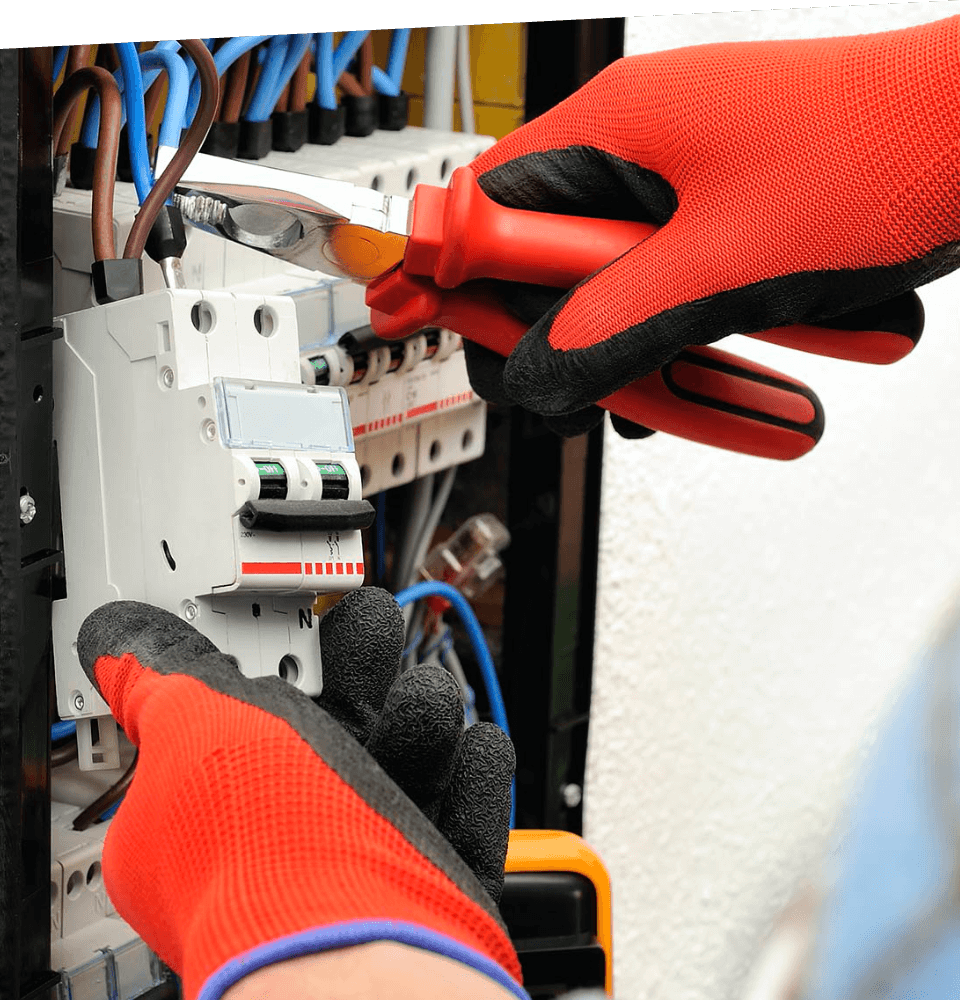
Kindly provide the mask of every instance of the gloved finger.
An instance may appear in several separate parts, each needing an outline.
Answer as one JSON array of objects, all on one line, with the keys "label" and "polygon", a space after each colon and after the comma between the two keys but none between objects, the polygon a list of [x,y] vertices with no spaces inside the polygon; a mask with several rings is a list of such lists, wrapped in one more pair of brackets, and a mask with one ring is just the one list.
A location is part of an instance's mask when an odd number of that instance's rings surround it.
[{"label": "gloved finger", "polygon": [[753,334],[753,338],[825,356],[877,364],[893,363],[910,353],[919,341],[924,325],[924,312],[922,303],[916,292],[910,291],[902,295],[813,324],[797,324]]},{"label": "gloved finger", "polygon": [[577,437],[588,433],[603,422],[604,411],[599,407],[593,405],[569,414],[555,415],[544,417],[544,422],[551,431],[562,437],[568,438]]},{"label": "gloved finger", "polygon": [[[489,349],[468,340],[463,341],[468,378],[474,391],[489,403],[501,406],[513,406],[514,402],[506,391],[503,385],[504,358]],[[544,421],[554,433],[564,437],[574,437],[587,433],[602,422],[603,410],[598,407],[591,406],[574,413],[548,417]]]},{"label": "gloved finger", "polygon": [[504,357],[470,340],[464,339],[463,346],[468,378],[472,388],[480,397],[489,403],[500,406],[512,406],[514,402],[505,389],[503,383],[503,374],[505,363]]},{"label": "gloved finger", "polygon": [[390,594],[378,588],[367,587],[347,593],[321,620],[320,631],[323,689],[316,703],[330,714],[361,743],[366,743],[384,704],[388,691],[398,674],[404,641],[404,623],[401,611]]},{"label": "gloved finger", "polygon": [[447,671],[437,665],[424,664],[410,668],[399,676],[387,694],[385,703],[367,744],[367,750],[391,777],[431,820],[436,820],[441,796],[451,777],[463,731],[463,705],[457,683]]},{"label": "gloved finger", "polygon": [[451,778],[441,804],[437,826],[477,876],[495,902],[499,901],[503,889],[504,870],[509,834],[511,783],[516,764],[515,751],[509,737],[497,726],[491,723],[478,723],[466,729]]},{"label": "gloved finger", "polygon": [[816,271],[776,275],[776,254],[762,262],[749,242],[761,238],[746,225],[724,241],[721,254],[715,251],[703,261],[709,223],[682,206],[667,225],[571,290],[567,295],[533,325],[508,358],[504,373],[504,386],[520,405],[544,414],[566,413],[594,402],[663,366],[685,346],[707,344],[735,333],[753,334],[798,323],[812,324],[901,295],[919,283],[910,267],[843,271],[837,278]]},{"label": "gloved finger", "polygon": [[611,414],[611,422],[614,429],[620,436],[626,439],[633,440],[645,439],[656,433],[656,431],[634,422],[626,419],[617,414]]}]

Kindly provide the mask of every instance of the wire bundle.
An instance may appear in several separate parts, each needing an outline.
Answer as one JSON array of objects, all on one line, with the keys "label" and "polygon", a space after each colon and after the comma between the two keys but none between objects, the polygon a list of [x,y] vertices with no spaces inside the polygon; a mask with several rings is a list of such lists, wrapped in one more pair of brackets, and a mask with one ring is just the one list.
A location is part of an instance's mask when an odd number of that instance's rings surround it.
[{"label": "wire bundle", "polygon": [[[94,250],[93,283],[96,300],[102,303],[142,293],[141,257],[157,222],[177,211],[166,204],[184,171],[202,145],[219,103],[219,79],[209,50],[199,39],[186,39],[140,53],[132,42],[101,48],[101,55],[112,47],[117,67],[113,72],[105,66],[89,66],[91,46],[77,46],[64,55],[65,76],[55,94],[53,140],[59,170],[65,170],[68,155],[73,186],[92,190],[91,224]],[[121,136],[125,131],[131,176],[141,205],[120,258],[113,234],[115,184],[120,156]],[[178,147],[176,154],[158,179],[153,176],[147,130],[147,90],[154,90],[161,73],[167,77],[168,95],[159,135],[160,144]],[[96,92],[88,104],[78,143],[70,143],[80,115],[79,100],[92,90]],[[191,75],[196,79],[197,99],[192,115],[185,114]],[[187,129],[181,143],[181,130],[186,124]]]}]

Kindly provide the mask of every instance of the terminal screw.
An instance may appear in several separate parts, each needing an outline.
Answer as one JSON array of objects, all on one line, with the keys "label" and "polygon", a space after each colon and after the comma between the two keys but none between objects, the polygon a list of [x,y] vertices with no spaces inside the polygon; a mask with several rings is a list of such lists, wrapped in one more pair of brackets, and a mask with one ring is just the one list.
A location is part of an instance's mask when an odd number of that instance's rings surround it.
[{"label": "terminal screw", "polygon": [[20,497],[20,519],[23,524],[28,524],[35,518],[37,511],[36,503],[30,494],[25,494]]},{"label": "terminal screw", "polygon": [[167,388],[172,388],[175,380],[174,370],[166,365],[161,372],[161,378],[163,386]]},{"label": "terminal screw", "polygon": [[217,435],[216,424],[211,420],[209,420],[204,421],[201,427],[202,438],[208,442],[215,442]]},{"label": "terminal screw", "polygon": [[74,707],[77,712],[83,711],[85,703],[83,696],[79,692],[74,696],[73,703]]},{"label": "terminal screw", "polygon": [[199,611],[198,607],[193,602],[186,602],[183,608],[183,615],[186,620],[193,621],[198,617]]}]

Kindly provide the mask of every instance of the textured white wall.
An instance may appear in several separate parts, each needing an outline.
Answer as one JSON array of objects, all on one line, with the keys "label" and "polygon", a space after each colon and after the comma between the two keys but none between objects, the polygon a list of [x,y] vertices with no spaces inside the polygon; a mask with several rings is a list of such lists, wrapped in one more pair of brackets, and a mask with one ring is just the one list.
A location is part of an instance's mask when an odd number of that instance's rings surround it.
[{"label": "textured white wall", "polygon": [[[960,580],[960,347],[957,328],[960,277],[951,276],[924,289],[927,329],[916,354],[890,368],[871,368],[806,356],[739,339],[728,346],[805,380],[819,393],[827,413],[827,430],[815,452],[793,464],[774,463],[718,452],[663,436],[628,443],[609,433],[605,459],[594,709],[587,771],[585,835],[604,856],[614,881],[616,995],[622,999],[725,1000],[739,996],[745,974],[779,910],[827,847],[859,756],[937,613]],[[936,19],[960,10],[956,3],[913,3],[897,5],[632,18],[628,23],[629,53],[718,40],[856,33]]]}]

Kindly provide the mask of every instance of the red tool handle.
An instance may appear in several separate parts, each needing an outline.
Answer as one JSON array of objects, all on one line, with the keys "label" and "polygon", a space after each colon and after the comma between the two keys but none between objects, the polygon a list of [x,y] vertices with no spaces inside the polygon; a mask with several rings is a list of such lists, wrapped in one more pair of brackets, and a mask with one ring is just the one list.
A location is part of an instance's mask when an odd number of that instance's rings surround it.
[{"label": "red tool handle", "polygon": [[[637,222],[576,217],[505,208],[484,195],[472,171],[461,167],[453,173],[448,189],[419,184],[414,194],[411,231],[403,263],[406,273],[432,278],[439,288],[450,289],[477,278],[493,278],[569,289],[656,232],[657,226]],[[752,335],[760,339],[810,353],[867,363],[887,364],[900,359],[912,350],[915,342],[902,334],[884,330],[862,331],[836,330],[799,324]]]},{"label": "red tool handle", "polygon": [[[815,445],[823,431],[823,410],[816,396],[807,386],[771,370],[712,347],[689,348],[660,370],[621,389],[599,403],[603,408],[644,426],[717,447],[763,457],[787,460],[801,457]],[[397,270],[369,284],[367,294],[373,330],[386,340],[407,336],[428,325],[441,325],[506,357],[528,327],[506,311],[495,297],[476,287],[443,292],[432,283]]]}]

